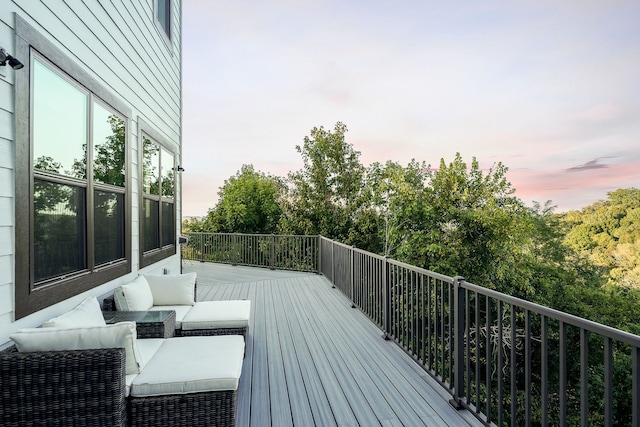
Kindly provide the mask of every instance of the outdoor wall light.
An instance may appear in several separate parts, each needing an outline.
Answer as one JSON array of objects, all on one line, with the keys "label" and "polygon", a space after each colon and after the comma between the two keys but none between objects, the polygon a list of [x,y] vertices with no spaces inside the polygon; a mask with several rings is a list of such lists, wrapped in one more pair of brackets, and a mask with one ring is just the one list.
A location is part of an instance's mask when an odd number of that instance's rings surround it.
[{"label": "outdoor wall light", "polygon": [[179,165],[175,168],[173,169],[176,170],[178,172],[183,172],[186,170],[180,165]]},{"label": "outdoor wall light", "polygon": [[0,48],[0,66],[4,66],[8,63],[14,70],[18,70],[24,67],[24,66],[19,60],[12,56],[7,53],[4,49],[5,48]]}]

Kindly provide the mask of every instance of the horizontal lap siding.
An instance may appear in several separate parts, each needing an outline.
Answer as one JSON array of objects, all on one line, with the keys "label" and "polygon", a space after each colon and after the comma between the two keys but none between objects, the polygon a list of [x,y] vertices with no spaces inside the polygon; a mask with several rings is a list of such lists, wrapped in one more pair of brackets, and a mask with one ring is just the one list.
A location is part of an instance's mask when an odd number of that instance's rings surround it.
[{"label": "horizontal lap siding", "polygon": [[[153,2],[149,0],[97,3],[68,0],[55,2],[29,2],[28,16],[43,24],[53,40],[65,53],[101,81],[119,98],[131,106],[134,112],[141,115],[178,146],[181,121],[180,82],[180,54],[179,45],[173,44],[170,52],[155,26],[153,15]],[[174,40],[179,37],[179,33],[174,36]]]},{"label": "horizontal lap siding", "polygon": [[[13,70],[6,66],[0,68],[0,325],[12,320],[13,300],[13,247],[14,221],[13,200],[14,194],[13,177],[15,165],[13,143],[14,145],[14,132],[13,117],[14,107]],[[0,46],[4,47],[10,54],[13,47],[13,16],[5,7],[0,7]]]},{"label": "horizontal lap siding", "polygon": [[[179,163],[182,115],[181,88],[181,1],[175,0],[172,11],[172,41],[168,43],[155,22],[154,0],[111,0],[107,1],[79,0],[0,0],[0,45],[10,53],[15,53],[15,13],[36,29],[72,61],[104,86],[111,96],[131,109],[129,128],[129,155],[131,183],[132,267],[135,272],[139,265],[138,231],[138,148],[137,121],[140,116],[172,144]],[[4,66],[0,72],[0,339],[17,326],[13,324],[14,271],[14,243],[15,150],[14,83],[16,71]],[[161,264],[170,265],[172,271],[178,271],[180,257],[176,255]],[[178,192],[176,224],[180,217],[180,196]]]}]

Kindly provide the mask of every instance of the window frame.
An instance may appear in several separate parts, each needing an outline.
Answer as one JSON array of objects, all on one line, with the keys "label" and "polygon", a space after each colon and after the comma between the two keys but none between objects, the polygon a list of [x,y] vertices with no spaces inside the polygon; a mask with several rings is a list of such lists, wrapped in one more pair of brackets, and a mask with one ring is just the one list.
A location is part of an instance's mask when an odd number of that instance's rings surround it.
[{"label": "window frame", "polygon": [[162,35],[168,47],[170,47],[173,39],[172,35],[173,29],[172,21],[173,17],[173,4],[172,0],[162,0],[165,2],[164,7],[165,19],[164,23],[160,18],[161,4],[161,0],[154,0],[153,19],[157,29]]},{"label": "window frame", "polygon": [[[129,139],[132,111],[128,106],[22,18],[15,13],[16,56],[24,59],[24,69],[15,74],[15,140],[16,144],[15,193],[15,319],[21,318],[98,286],[131,272],[131,170],[129,152]],[[98,103],[124,120],[126,128],[125,137],[124,229],[124,257],[98,266],[94,265],[93,205],[94,195],[88,193],[106,188],[104,184],[93,185],[94,176],[87,176],[85,204],[84,203],[86,242],[85,255],[88,259],[86,269],[41,282],[36,286],[34,272],[34,212],[33,205],[35,176],[46,176],[48,182],[71,182],[73,178],[50,176],[41,171],[34,172],[32,156],[33,150],[32,107],[32,65],[35,58],[88,94],[87,117],[87,143],[91,138],[93,101]]]},{"label": "window frame", "polygon": [[[139,224],[139,249],[140,267],[142,268],[177,254],[177,236],[178,230],[176,226],[178,180],[177,173],[174,176],[174,193],[172,197],[165,197],[161,194],[157,195],[146,195],[144,191],[144,136],[148,137],[160,149],[160,153],[164,150],[170,153],[173,157],[173,170],[177,171],[178,157],[178,153],[169,140],[157,131],[149,124],[141,118],[138,118],[138,150],[139,154],[138,159],[139,166],[138,171],[139,180],[138,191],[139,195],[138,200]],[[158,236],[159,242],[158,247],[145,251],[144,214],[144,202],[146,198],[154,201],[158,201]],[[173,205],[173,243],[163,246],[162,223],[162,202],[171,202]],[[162,165],[162,154],[160,158],[159,172],[161,175]]]}]

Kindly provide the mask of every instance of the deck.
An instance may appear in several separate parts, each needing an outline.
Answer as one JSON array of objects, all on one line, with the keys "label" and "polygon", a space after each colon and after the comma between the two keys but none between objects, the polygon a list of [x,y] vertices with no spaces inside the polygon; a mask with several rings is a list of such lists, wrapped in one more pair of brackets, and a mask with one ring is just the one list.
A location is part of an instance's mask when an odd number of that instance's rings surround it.
[{"label": "deck", "polygon": [[244,366],[239,388],[237,427],[276,426],[478,426],[483,425],[468,411],[456,411],[448,404],[449,394],[395,344],[381,338],[382,332],[358,310],[351,308],[349,301],[322,276],[316,274],[184,261],[183,272],[195,271],[198,275],[198,300],[248,299],[252,301],[252,312]]}]

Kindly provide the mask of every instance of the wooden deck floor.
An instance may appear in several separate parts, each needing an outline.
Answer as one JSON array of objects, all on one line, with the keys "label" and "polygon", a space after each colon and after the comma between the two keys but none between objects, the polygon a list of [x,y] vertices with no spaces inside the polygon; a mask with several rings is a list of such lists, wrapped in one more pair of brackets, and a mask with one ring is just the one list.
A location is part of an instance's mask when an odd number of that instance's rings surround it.
[{"label": "wooden deck floor", "polygon": [[381,338],[381,331],[358,310],[351,308],[349,301],[322,276],[314,274],[184,261],[183,272],[196,271],[198,275],[198,300],[248,299],[252,301],[252,312],[244,366],[239,388],[237,427],[286,426],[452,426],[483,425],[467,411],[456,412],[448,403],[449,395],[396,345]]}]

